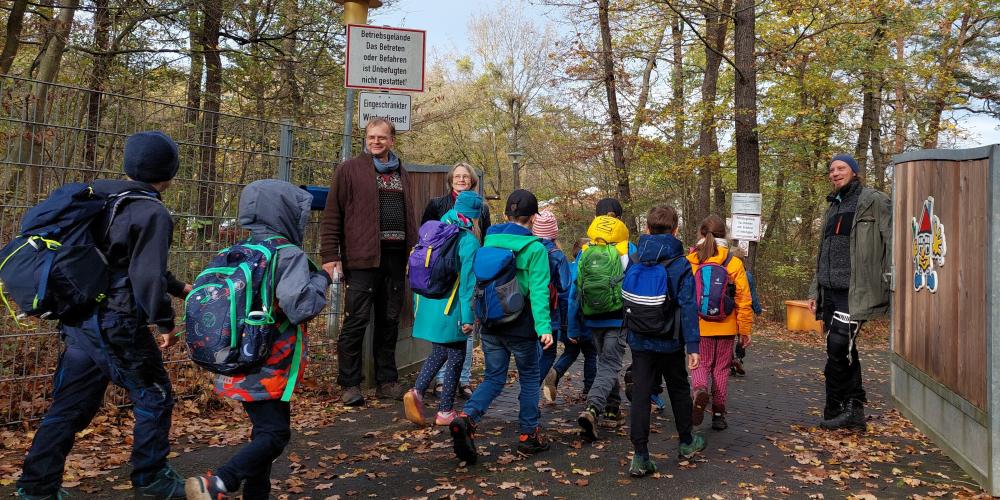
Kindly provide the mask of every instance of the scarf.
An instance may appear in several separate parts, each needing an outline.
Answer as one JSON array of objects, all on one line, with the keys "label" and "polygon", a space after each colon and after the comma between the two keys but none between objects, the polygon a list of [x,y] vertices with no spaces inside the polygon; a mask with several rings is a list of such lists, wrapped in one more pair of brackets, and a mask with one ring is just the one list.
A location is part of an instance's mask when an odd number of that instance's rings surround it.
[{"label": "scarf", "polygon": [[372,156],[375,167],[378,172],[382,174],[390,173],[398,168],[400,164],[398,157],[391,151],[389,151],[388,160],[383,163],[377,156]]}]

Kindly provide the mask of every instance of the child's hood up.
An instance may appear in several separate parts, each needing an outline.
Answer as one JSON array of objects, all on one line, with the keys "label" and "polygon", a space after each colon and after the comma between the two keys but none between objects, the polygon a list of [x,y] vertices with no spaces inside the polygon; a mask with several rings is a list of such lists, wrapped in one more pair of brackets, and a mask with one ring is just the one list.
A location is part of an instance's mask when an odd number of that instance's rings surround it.
[{"label": "child's hood up", "polygon": [[252,232],[255,237],[283,236],[296,245],[302,244],[312,202],[312,195],[304,190],[287,182],[274,179],[266,179],[256,181],[246,186],[242,191],[239,203],[239,224]]}]

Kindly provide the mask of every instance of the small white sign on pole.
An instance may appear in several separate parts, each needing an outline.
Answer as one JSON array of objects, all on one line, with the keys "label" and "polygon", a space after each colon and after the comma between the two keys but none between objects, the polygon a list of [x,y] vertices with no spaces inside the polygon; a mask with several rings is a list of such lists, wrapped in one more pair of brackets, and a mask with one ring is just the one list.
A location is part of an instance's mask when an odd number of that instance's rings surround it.
[{"label": "small white sign on pole", "polygon": [[425,31],[400,28],[380,27],[352,24],[347,27],[346,74],[345,88],[424,92]]},{"label": "small white sign on pole", "polygon": [[731,235],[732,239],[744,241],[759,241],[761,237],[761,217],[757,215],[738,214],[734,213],[731,219]]},{"label": "small white sign on pole", "polygon": [[383,118],[394,124],[397,132],[407,131],[411,129],[411,96],[404,94],[385,93],[362,91],[359,95],[359,112],[358,127],[363,130],[372,118]]},{"label": "small white sign on pole", "polygon": [[735,214],[744,214],[761,215],[762,211],[762,195],[759,193],[732,193],[731,212]]}]

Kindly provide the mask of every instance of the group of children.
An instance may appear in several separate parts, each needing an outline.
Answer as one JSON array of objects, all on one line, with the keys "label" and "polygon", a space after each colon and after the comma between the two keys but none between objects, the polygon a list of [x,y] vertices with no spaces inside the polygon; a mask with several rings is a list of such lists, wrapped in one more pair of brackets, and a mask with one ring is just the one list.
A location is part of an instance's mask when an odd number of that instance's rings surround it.
[{"label": "group of children", "polygon": [[[578,419],[582,436],[590,442],[598,439],[598,426],[617,427],[621,422],[621,376],[625,371],[625,393],[631,399],[630,438],[635,450],[629,474],[639,478],[656,470],[648,451],[651,402],[663,410],[661,381],[665,384],[679,439],[679,458],[689,458],[706,447],[705,438],[693,432],[711,403],[712,429],[726,429],[727,382],[737,349],[749,346],[753,319],[753,304],[747,270],[727,245],[725,222],[713,214],[700,223],[697,243],[687,251],[678,237],[678,214],[671,206],[657,205],[646,214],[646,232],[633,245],[617,199],[601,199],[587,233],[587,242],[574,249],[571,263],[556,243],[559,227],[552,212],[539,212],[536,197],[526,190],[515,190],[505,204],[506,223],[490,226],[481,247],[475,231],[482,204],[478,194],[463,191],[441,222],[459,227],[455,284],[450,297],[430,298],[415,293],[414,336],[432,342],[432,351],[403,402],[406,419],[423,426],[430,422],[424,415],[423,396],[443,364],[446,376],[434,423],[449,428],[457,458],[472,465],[478,457],[475,441],[477,425],[507,382],[510,359],[513,354],[520,388],[517,451],[528,455],[550,449],[540,429],[540,394],[554,402],[560,380],[579,355],[583,353],[585,406]],[[457,381],[465,356],[465,339],[479,325],[485,362],[484,378],[460,410],[454,406]],[[556,339],[564,344],[563,354],[556,360]],[[503,283],[504,264],[512,278]],[[513,293],[494,293],[505,285]],[[410,263],[421,267],[422,254]],[[506,262],[493,258],[497,254],[506,255]],[[630,352],[632,365],[624,367]]]}]

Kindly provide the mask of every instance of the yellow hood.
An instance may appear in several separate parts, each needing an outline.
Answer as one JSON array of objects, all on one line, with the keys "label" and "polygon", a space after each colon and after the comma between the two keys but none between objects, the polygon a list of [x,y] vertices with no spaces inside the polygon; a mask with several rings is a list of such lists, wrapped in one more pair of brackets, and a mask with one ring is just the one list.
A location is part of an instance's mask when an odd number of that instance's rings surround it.
[{"label": "yellow hood", "polygon": [[587,234],[592,244],[598,244],[605,243],[615,246],[620,255],[627,255],[628,251],[628,246],[629,232],[627,226],[620,220],[614,217],[604,215],[595,217],[588,229]]}]

